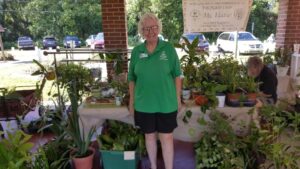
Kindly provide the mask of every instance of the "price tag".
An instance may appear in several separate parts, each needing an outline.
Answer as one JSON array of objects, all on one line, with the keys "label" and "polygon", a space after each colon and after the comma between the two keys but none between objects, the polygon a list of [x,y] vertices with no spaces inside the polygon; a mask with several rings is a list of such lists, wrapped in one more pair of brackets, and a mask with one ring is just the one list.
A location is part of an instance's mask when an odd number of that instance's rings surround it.
[{"label": "price tag", "polygon": [[125,151],[124,154],[124,160],[134,160],[135,158],[135,151]]}]

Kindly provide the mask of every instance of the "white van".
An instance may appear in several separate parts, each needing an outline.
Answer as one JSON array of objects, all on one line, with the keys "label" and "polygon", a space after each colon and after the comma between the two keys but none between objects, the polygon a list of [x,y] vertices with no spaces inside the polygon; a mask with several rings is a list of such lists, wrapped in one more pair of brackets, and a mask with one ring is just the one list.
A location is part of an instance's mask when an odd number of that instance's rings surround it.
[{"label": "white van", "polygon": [[[261,41],[252,34],[248,32],[239,32],[238,35],[238,52],[241,53],[247,54],[254,53],[263,53],[263,45]],[[220,34],[217,40],[217,46],[222,50],[226,52],[235,52],[236,44],[235,38],[237,33],[235,32],[224,32]]]}]

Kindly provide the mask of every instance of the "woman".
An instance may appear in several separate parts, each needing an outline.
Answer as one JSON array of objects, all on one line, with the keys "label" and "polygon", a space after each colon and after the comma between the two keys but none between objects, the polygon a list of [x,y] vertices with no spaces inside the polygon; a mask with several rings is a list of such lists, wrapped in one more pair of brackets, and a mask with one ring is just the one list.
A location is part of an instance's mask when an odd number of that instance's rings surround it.
[{"label": "woman", "polygon": [[173,169],[174,148],[173,143],[173,130],[177,127],[177,123],[176,119],[178,110],[180,112],[181,105],[180,92],[181,94],[180,66],[178,56],[173,46],[169,43],[159,39],[158,35],[161,31],[162,25],[159,19],[152,13],[148,13],[142,16],[138,24],[138,30],[145,40],[143,44],[137,46],[133,49],[131,57],[128,75],[130,98],[129,108],[131,113],[134,113],[135,125],[140,127],[145,134],[146,146],[151,165],[151,169],[157,169],[156,158],[157,160],[157,132],[161,143],[163,156],[166,169]]}]

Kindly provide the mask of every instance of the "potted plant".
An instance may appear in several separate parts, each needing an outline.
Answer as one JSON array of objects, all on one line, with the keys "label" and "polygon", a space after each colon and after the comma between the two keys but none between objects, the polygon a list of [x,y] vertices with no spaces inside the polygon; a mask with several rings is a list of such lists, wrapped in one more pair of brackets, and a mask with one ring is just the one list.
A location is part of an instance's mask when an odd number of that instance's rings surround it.
[{"label": "potted plant", "polygon": [[8,137],[4,139],[0,139],[0,160],[1,168],[10,169],[26,169],[31,167],[32,166],[32,162],[33,156],[30,152],[34,145],[33,143],[29,142],[31,135],[28,135],[23,132],[24,131],[18,130],[14,133],[8,133]]},{"label": "potted plant", "polygon": [[189,100],[191,97],[191,92],[190,88],[191,90],[191,85],[189,84],[189,80],[185,77],[184,76],[182,82],[183,80],[182,84],[183,82],[182,97],[184,100]]},{"label": "potted plant", "polygon": [[[74,144],[74,146],[72,149],[71,154],[70,154],[73,161],[76,169],[92,169],[93,162],[93,158],[95,153],[94,149],[90,147],[91,139],[95,131],[94,127],[90,129],[87,135],[86,136],[83,129],[81,133],[80,123],[80,119],[79,115],[77,111],[78,106],[77,104],[79,99],[76,98],[76,93],[74,90],[73,94],[69,93],[71,102],[71,111],[68,115],[68,124],[66,130],[67,135],[71,138]],[[73,83],[73,85],[77,84]],[[76,88],[74,85],[75,90]]]},{"label": "potted plant", "polygon": [[[128,124],[121,122],[110,120],[108,120],[105,125],[103,132],[97,139],[101,148],[102,159],[103,163],[105,169],[136,169],[141,155],[145,153],[145,149],[144,136],[140,131],[130,124]],[[118,163],[115,162],[118,161]]]},{"label": "potted plant", "polygon": [[283,76],[287,75],[288,69],[289,71],[289,66],[292,54],[293,54],[293,50],[289,48],[278,48],[280,49],[276,49],[274,56],[277,63],[276,67],[277,71],[277,75],[279,76]]},{"label": "potted plant", "polygon": [[82,97],[86,92],[86,86],[91,84],[92,80],[92,77],[89,70],[80,65],[72,64],[61,64],[57,69],[57,73],[58,75],[57,79],[57,83],[61,88],[65,88],[68,94],[71,104],[71,111],[68,115],[68,121],[66,129],[67,136],[69,136],[74,143],[74,147],[72,147],[71,156],[72,159],[76,168],[77,169],[92,169],[92,164],[93,158],[95,151],[94,149],[90,147],[91,139],[95,131],[94,127],[91,128],[88,133],[81,132],[80,123],[80,118],[78,112],[78,106],[82,101]]},{"label": "potted plant", "polygon": [[199,39],[199,37],[195,38],[191,43],[186,37],[182,37],[185,43],[173,45],[177,48],[181,49],[187,53],[186,55],[185,55],[180,59],[181,65],[183,72],[184,77],[183,84],[183,91],[185,96],[187,97],[190,92],[192,92],[192,98],[193,96],[193,92],[196,93],[198,92],[197,86],[197,82],[198,82],[195,77],[196,76],[198,67],[203,64],[207,63],[206,58],[209,55],[205,52],[197,52],[196,49],[198,45]]},{"label": "potted plant", "polygon": [[124,80],[114,80],[111,82],[111,86],[114,88],[115,92],[115,98],[116,104],[117,106],[126,105],[125,101],[126,102],[127,102],[126,99],[127,99],[126,96],[129,95],[128,88],[128,83]]},{"label": "potted plant", "polygon": [[242,83],[241,81],[242,86],[243,87],[241,87],[246,94],[247,101],[254,102],[254,103],[256,102],[257,94],[259,87],[259,83],[256,82],[254,77],[252,77],[245,75],[242,79]]},{"label": "potted plant", "polygon": [[222,84],[227,86],[226,98],[229,103],[238,103],[240,98],[241,93],[237,90],[240,88],[241,68],[241,67],[235,59],[231,57],[227,57],[229,58],[219,59],[221,58],[215,59],[212,63],[212,69],[211,78],[219,84]]},{"label": "potted plant", "polygon": [[211,129],[208,131],[206,131],[200,141],[195,144],[196,160],[196,168],[207,168],[205,169],[213,168],[211,169],[220,168],[228,168],[236,169],[244,167],[243,158],[239,153],[238,145],[238,139],[234,133],[232,128],[227,120],[223,117],[221,112],[213,111],[209,115],[211,121],[204,124]]},{"label": "potted plant", "polygon": [[[202,90],[206,99],[206,103],[205,101],[204,104],[201,105],[201,111],[204,113],[206,113],[207,110],[211,108],[215,108],[217,105],[218,107],[219,101],[217,97],[217,94],[220,93],[224,92],[227,88],[227,86],[226,85],[222,85],[217,83],[213,81],[212,82],[204,81],[202,84]],[[198,97],[197,97],[195,101],[199,100],[198,99]],[[224,100],[225,102],[225,99]]]},{"label": "potted plant", "polygon": [[274,56],[275,55],[269,54],[264,54],[262,59],[265,66],[266,65],[268,67],[276,74],[276,62]]}]

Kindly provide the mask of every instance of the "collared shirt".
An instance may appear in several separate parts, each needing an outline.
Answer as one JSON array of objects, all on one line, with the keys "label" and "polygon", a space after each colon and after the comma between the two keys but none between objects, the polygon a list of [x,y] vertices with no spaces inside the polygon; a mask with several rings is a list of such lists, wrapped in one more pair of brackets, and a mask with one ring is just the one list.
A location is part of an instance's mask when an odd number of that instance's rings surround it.
[{"label": "collared shirt", "polygon": [[134,109],[140,112],[153,113],[159,112],[162,113],[167,113],[174,112],[178,108],[176,89],[175,78],[180,76],[181,74],[179,59],[175,49],[170,43],[162,40],[158,40],[158,43],[153,53],[148,53],[146,46],[146,42],[142,44],[135,47],[132,52],[130,62],[128,76],[128,81],[135,81],[134,98]]}]

